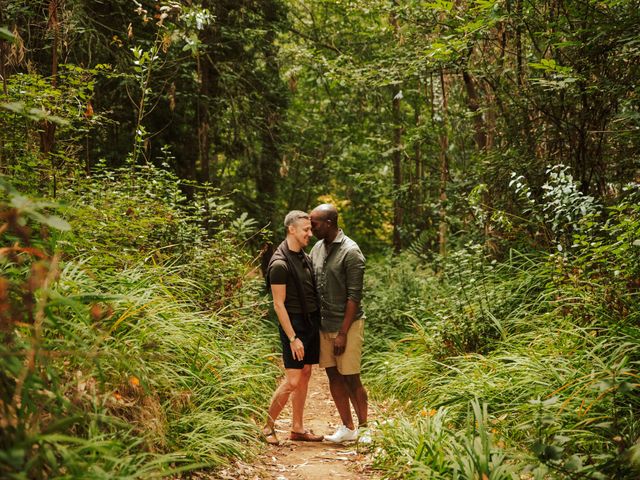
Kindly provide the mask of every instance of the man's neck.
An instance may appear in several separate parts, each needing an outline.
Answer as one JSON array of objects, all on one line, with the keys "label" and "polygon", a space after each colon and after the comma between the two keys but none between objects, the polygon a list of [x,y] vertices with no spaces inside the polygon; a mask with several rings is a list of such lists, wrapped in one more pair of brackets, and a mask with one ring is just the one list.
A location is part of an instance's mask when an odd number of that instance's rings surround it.
[{"label": "man's neck", "polygon": [[289,250],[293,252],[299,252],[303,249],[295,239],[291,237],[287,237],[286,240]]},{"label": "man's neck", "polygon": [[324,240],[326,244],[331,244],[335,240],[338,235],[339,231],[337,228],[335,231],[331,232],[326,236]]}]

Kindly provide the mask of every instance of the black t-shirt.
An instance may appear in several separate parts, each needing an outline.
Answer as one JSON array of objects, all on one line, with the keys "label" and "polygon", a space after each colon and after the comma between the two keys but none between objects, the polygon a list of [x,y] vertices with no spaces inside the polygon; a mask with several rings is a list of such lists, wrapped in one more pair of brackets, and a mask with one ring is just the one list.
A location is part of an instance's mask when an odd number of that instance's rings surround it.
[{"label": "black t-shirt", "polygon": [[[289,274],[289,264],[283,260],[275,260],[272,265],[269,271],[269,282],[273,285],[286,285],[285,307],[289,313],[304,313],[298,294],[298,289],[294,283],[293,276]],[[308,314],[318,310],[317,297],[314,289],[312,276],[313,272],[306,268],[306,264],[303,260],[304,252],[291,252],[294,259],[293,269],[295,267],[298,277],[302,282]]]}]

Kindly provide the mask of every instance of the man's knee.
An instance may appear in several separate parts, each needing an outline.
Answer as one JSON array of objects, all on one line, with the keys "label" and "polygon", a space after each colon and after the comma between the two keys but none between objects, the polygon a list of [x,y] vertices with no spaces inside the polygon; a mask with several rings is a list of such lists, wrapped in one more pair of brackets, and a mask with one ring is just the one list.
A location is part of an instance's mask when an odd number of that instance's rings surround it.
[{"label": "man's knee", "polygon": [[355,374],[351,375],[345,375],[343,376],[344,380],[350,389],[355,390],[363,387],[359,374]]},{"label": "man's knee", "polygon": [[326,369],[326,373],[328,377],[330,382],[336,381],[340,381],[342,379],[342,375],[338,372],[337,367],[329,367],[327,368]]},{"label": "man's knee", "polygon": [[294,378],[288,378],[286,382],[286,387],[285,387],[288,392],[288,393],[292,393],[298,387],[300,380],[299,376]]},{"label": "man's knee", "polygon": [[288,373],[286,377],[285,387],[289,393],[292,393],[299,385],[302,378],[304,374],[302,369],[300,370],[295,370],[295,373]]}]

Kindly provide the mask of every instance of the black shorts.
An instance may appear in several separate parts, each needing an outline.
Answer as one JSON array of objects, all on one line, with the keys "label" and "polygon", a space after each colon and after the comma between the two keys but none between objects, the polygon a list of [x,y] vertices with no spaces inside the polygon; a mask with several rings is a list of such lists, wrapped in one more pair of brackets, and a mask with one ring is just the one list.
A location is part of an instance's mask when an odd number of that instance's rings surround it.
[{"label": "black shorts", "polygon": [[303,314],[289,314],[292,326],[297,336],[302,342],[304,346],[304,357],[302,361],[294,360],[289,340],[281,326],[279,325],[280,338],[282,344],[283,360],[285,368],[298,369],[302,369],[306,364],[319,364],[320,340],[319,334],[320,318],[319,310],[310,314],[310,322],[305,321]]}]

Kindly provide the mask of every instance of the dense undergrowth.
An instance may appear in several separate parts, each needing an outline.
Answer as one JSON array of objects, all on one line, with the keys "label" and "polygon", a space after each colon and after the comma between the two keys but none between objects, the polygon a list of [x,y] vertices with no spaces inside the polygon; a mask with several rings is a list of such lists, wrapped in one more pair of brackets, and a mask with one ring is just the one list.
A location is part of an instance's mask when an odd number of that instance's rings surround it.
[{"label": "dense undergrowth", "polygon": [[[224,199],[207,190],[185,199],[175,177],[151,166],[98,173],[63,192],[58,206],[32,201],[4,185],[0,250],[1,392],[0,476],[10,478],[146,478],[174,476],[183,470],[223,465],[234,457],[248,458],[257,448],[256,422],[262,418],[278,372],[273,354],[274,328],[264,328],[265,305],[254,259],[244,244],[251,229]],[[547,205],[537,209],[539,222],[547,221],[552,250],[511,249],[499,260],[491,259],[478,241],[431,263],[410,253],[371,262],[367,274],[368,337],[364,371],[372,396],[386,406],[385,418],[378,418],[374,447],[375,464],[389,478],[495,479],[510,478],[634,478],[640,475],[638,364],[640,360],[640,203],[635,189],[611,208],[585,205],[578,191],[561,185],[556,189],[570,200],[557,203],[551,186]],[[558,221],[560,211],[570,222]]]},{"label": "dense undergrowth", "polygon": [[31,201],[6,185],[1,217],[0,292],[1,343],[0,406],[1,414],[0,477],[5,478],[152,478],[202,466],[216,467],[235,457],[247,457],[257,450],[256,422],[261,418],[277,373],[267,329],[263,329],[265,308],[251,256],[243,245],[242,234],[233,225],[230,204],[208,192],[187,202],[174,179],[159,169],[146,167],[135,170],[105,171],[63,193],[57,212],[51,205]]},{"label": "dense undergrowth", "polygon": [[640,207],[634,194],[614,206],[579,218],[569,235],[566,221],[553,252],[520,253],[512,250],[504,261],[490,260],[476,243],[440,261],[438,272],[411,255],[377,264],[369,276],[368,315],[373,340],[364,370],[375,397],[390,402],[377,439],[377,464],[392,478],[568,478],[631,479],[640,476],[640,406],[638,366],[640,359]]}]

